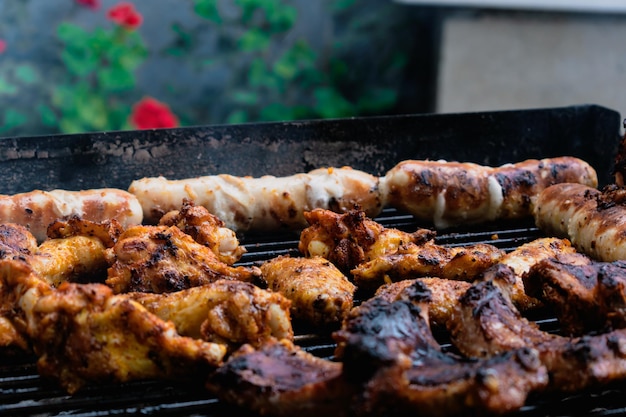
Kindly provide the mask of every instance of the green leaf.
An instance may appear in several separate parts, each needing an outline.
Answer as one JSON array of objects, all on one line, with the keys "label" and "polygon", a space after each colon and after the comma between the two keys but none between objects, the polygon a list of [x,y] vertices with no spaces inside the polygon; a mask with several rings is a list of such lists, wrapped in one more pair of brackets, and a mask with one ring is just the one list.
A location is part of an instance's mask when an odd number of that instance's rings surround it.
[{"label": "green leaf", "polygon": [[338,12],[340,12],[345,11],[353,6],[356,2],[356,0],[335,0],[332,5],[333,11]]},{"label": "green leaf", "polygon": [[26,123],[28,119],[26,115],[13,109],[8,108],[4,114],[3,127],[2,125],[3,130],[8,130],[22,125]]},{"label": "green leaf", "polygon": [[77,133],[81,133],[87,130],[82,126],[78,120],[70,118],[64,118],[60,120],[59,124],[60,132],[70,134]]},{"label": "green leaf", "polygon": [[194,9],[195,13],[201,17],[211,21],[218,24],[222,23],[222,19],[217,6],[217,0],[194,0]]},{"label": "green leaf", "polygon": [[291,108],[284,105],[280,103],[272,103],[262,108],[260,118],[263,122],[264,121],[294,120],[294,113]]},{"label": "green leaf", "polygon": [[333,118],[348,117],[354,115],[354,106],[339,93],[335,89],[328,87],[323,87],[315,90],[314,93],[315,103],[314,108],[319,115],[324,118]]},{"label": "green leaf", "polygon": [[248,122],[249,119],[247,111],[243,110],[235,110],[228,115],[226,119],[226,123],[231,124],[237,124],[244,123]]},{"label": "green leaf", "polygon": [[238,46],[241,51],[247,52],[262,51],[266,49],[270,43],[270,35],[263,31],[258,29],[250,29],[242,35],[238,41]]},{"label": "green leaf", "polygon": [[395,89],[389,88],[373,88],[364,92],[363,96],[359,98],[357,105],[360,113],[377,113],[392,108],[397,101],[398,93]]},{"label": "green leaf", "polygon": [[18,88],[14,85],[7,81],[4,77],[0,76],[0,95],[3,95],[12,96],[18,93]]},{"label": "green leaf", "polygon": [[61,57],[68,71],[76,76],[83,77],[95,70],[98,66],[98,58],[92,54],[86,49],[81,49],[67,48],[62,52]]},{"label": "green leaf", "polygon": [[53,110],[48,106],[42,103],[37,106],[37,110],[40,116],[43,125],[49,127],[53,127],[57,125],[57,117]]},{"label": "green leaf", "polygon": [[60,40],[65,43],[69,46],[76,46],[83,47],[86,45],[90,38],[89,34],[83,29],[80,26],[70,23],[65,22],[58,25],[57,30],[57,35]]},{"label": "green leaf", "polygon": [[277,91],[281,88],[280,81],[276,78],[275,73],[268,70],[267,66],[263,60],[259,58],[257,58],[250,63],[248,73],[248,82],[251,87],[256,88],[266,88],[273,91]]},{"label": "green leaf", "polygon": [[35,84],[39,79],[39,75],[33,66],[28,64],[20,64],[15,69],[15,74],[16,78],[25,84],[30,85]]},{"label": "green leaf", "polygon": [[132,72],[130,72],[120,67],[113,66],[100,69],[97,75],[100,86],[104,91],[116,92],[129,90],[135,87],[135,78]]},{"label": "green leaf", "polygon": [[107,107],[102,97],[94,94],[85,94],[81,99],[77,109],[77,115],[83,125],[91,127],[97,130],[104,130],[108,127],[107,124],[108,120],[107,115]]},{"label": "green leaf", "polygon": [[239,105],[249,106],[253,106],[259,103],[259,96],[256,92],[252,91],[239,90],[235,90],[232,94],[233,101]]},{"label": "green leaf", "polygon": [[278,33],[287,31],[293,27],[296,22],[297,18],[297,11],[294,7],[283,5],[279,5],[279,7],[270,10],[266,9],[266,16],[269,23],[273,32]]}]

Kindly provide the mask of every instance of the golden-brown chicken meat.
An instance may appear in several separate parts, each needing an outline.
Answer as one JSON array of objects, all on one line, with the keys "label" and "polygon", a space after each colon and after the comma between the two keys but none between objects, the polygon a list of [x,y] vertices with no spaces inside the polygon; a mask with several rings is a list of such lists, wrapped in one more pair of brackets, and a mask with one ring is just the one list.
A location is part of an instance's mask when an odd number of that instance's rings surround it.
[{"label": "golden-brown chicken meat", "polygon": [[185,233],[189,235],[197,242],[210,248],[217,256],[220,261],[225,263],[231,265],[238,261],[247,250],[240,244],[234,231],[225,227],[225,223],[216,216],[212,214],[203,206],[195,205],[190,199],[184,199],[180,210],[175,210],[167,213],[159,220],[159,225],[168,226],[176,226]]},{"label": "golden-brown chicken meat", "polygon": [[361,290],[372,291],[386,283],[426,276],[467,281],[471,281],[502,258],[504,251],[492,245],[480,243],[472,245],[453,247],[442,246],[430,241],[420,245],[412,244],[400,249],[396,253],[380,256],[370,261],[362,263],[351,271],[355,283]]},{"label": "golden-brown chicken meat", "polygon": [[246,343],[256,346],[271,338],[292,340],[293,336],[289,309],[291,302],[280,294],[261,289],[250,283],[230,280],[219,280],[212,283],[176,292],[160,294],[144,293],[128,293],[128,297],[140,303],[149,311],[163,320],[174,323],[177,331],[181,335],[227,345],[231,351]]},{"label": "golden-brown chicken meat", "polygon": [[184,233],[177,226],[134,226],[125,231],[113,248],[106,251],[110,266],[106,282],[117,293],[136,291],[161,293],[177,291],[213,282],[219,279],[231,279],[250,282],[261,274],[257,267],[231,266],[221,262],[211,249],[194,241],[190,236]]},{"label": "golden-brown chicken meat", "polygon": [[306,258],[282,256],[264,262],[260,267],[263,278],[266,282],[269,289],[279,293],[291,300],[291,313],[293,318],[318,327],[336,326],[341,322],[353,305],[353,297],[356,288],[340,270],[325,258],[319,257]]},{"label": "golden-brown chicken meat", "polygon": [[33,347],[34,352],[38,357],[38,370],[44,377],[56,379],[69,393],[73,393],[89,382],[122,382],[139,379],[164,378],[187,375],[208,370],[220,365],[226,351],[226,346],[181,336],[177,333],[173,323],[162,320],[125,295],[114,295],[110,288],[101,284],[79,284],[63,283],[56,290],[46,283],[23,260],[0,260],[0,280],[4,302],[12,302],[14,313],[12,319],[14,326]]},{"label": "golden-brown chicken meat", "polygon": [[385,228],[379,223],[367,217],[363,211],[357,210],[352,210],[340,215],[328,210],[317,209],[304,213],[309,226],[301,232],[298,248],[300,252],[309,257],[320,256],[329,260],[339,268],[342,272],[347,273],[361,263],[395,252],[400,248],[410,244],[420,244],[434,238],[435,233],[427,229],[419,229],[411,234],[394,228]]}]

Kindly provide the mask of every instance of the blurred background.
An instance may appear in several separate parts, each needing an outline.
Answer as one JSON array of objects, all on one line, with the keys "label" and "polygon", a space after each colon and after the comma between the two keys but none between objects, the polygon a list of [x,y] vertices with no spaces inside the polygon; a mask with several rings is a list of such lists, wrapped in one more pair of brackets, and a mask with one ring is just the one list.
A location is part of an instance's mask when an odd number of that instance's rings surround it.
[{"label": "blurred background", "polygon": [[626,105],[620,87],[626,73],[626,1],[588,1],[582,9],[573,2],[544,0],[541,7],[524,7],[524,0],[455,1],[381,0],[1,0],[0,13],[0,137],[250,122],[437,112],[448,112],[547,107],[594,103],[621,111]]}]

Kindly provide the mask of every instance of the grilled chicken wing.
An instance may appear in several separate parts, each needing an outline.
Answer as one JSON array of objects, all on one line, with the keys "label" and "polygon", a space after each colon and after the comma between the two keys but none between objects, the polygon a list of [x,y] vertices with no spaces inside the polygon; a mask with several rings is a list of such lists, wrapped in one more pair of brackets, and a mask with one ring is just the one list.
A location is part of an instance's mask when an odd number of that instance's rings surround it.
[{"label": "grilled chicken wing", "polygon": [[225,263],[231,265],[238,261],[247,250],[240,244],[234,231],[225,227],[225,223],[208,211],[205,207],[196,205],[188,199],[184,199],[180,210],[175,210],[166,214],[160,219],[159,224],[166,226],[176,226],[185,233],[191,236],[195,241],[208,247],[215,253],[220,261]]},{"label": "grilled chicken wing", "polygon": [[97,222],[115,219],[124,227],[141,223],[143,219],[143,212],[138,200],[134,195],[122,190],[107,188],[78,191],[55,190],[49,191],[36,190],[32,192],[0,196],[0,223],[17,223],[27,227],[40,242],[46,239],[48,226],[56,220],[76,216],[86,220]]},{"label": "grilled chicken wing", "polygon": [[291,300],[291,314],[293,318],[320,328],[333,327],[339,325],[353,305],[353,297],[356,288],[341,271],[325,258],[319,257],[306,258],[281,256],[267,261],[260,266],[262,277],[266,282],[269,289],[279,293]]},{"label": "grilled chicken wing", "polygon": [[613,186],[608,186],[602,191],[580,184],[559,184],[546,188],[538,197],[534,215],[537,226],[545,232],[556,236],[569,238],[575,248],[579,251],[587,254],[598,260],[605,261],[626,260],[626,190]]},{"label": "grilled chicken wing", "polygon": [[358,207],[365,211],[371,216],[377,215],[383,207],[383,198],[378,189],[379,178],[349,167],[341,168],[320,168],[307,173],[303,173],[282,177],[268,175],[256,178],[250,177],[238,177],[224,174],[177,180],[169,180],[163,177],[145,178],[133,181],[128,190],[135,195],[141,204],[146,222],[156,222],[167,212],[178,209],[185,198],[207,208],[209,212],[220,218],[228,228],[240,232],[252,230],[303,229],[307,224],[303,216],[303,212],[318,208],[322,208],[342,212]]},{"label": "grilled chicken wing", "polygon": [[246,343],[256,346],[271,338],[292,340],[293,336],[289,309],[291,302],[280,294],[264,290],[249,283],[230,280],[218,280],[209,284],[171,293],[160,294],[142,293],[128,293],[129,298],[139,303],[162,320],[174,323],[177,332],[181,335],[227,345],[231,351]]},{"label": "grilled chicken wing", "polygon": [[79,284],[63,283],[56,290],[42,280],[23,260],[0,260],[0,277],[4,301],[11,297],[15,314],[13,321],[15,326],[33,347],[38,359],[38,371],[45,377],[56,379],[69,393],[73,393],[90,381],[124,381],[152,378],[168,378],[176,376],[191,375],[198,371],[206,371],[221,364],[227,348],[222,345],[180,336],[172,323],[161,320],[136,302],[124,295],[114,295],[109,287],[101,284]]},{"label": "grilled chicken wing", "polygon": [[381,188],[387,196],[388,205],[407,211],[420,219],[432,221],[436,228],[445,228],[455,225],[488,221],[498,219],[508,219],[532,216],[535,200],[540,191],[553,184],[568,182],[578,183],[593,187],[597,187],[597,174],[591,166],[582,160],[571,157],[531,160],[495,167],[482,166],[477,164],[440,161],[403,161],[390,170],[381,180]]},{"label": "grilled chicken wing", "polygon": [[540,361],[545,365],[550,376],[548,388],[566,391],[575,391],[621,379],[626,378],[626,330],[616,330],[608,333],[571,338],[542,331],[533,323],[522,317],[512,304],[490,280],[476,284],[466,292],[457,305],[457,310],[451,320],[451,336],[454,346],[464,354],[472,357],[485,358],[523,347],[530,347],[538,352]]},{"label": "grilled chicken wing", "polygon": [[258,267],[234,267],[221,262],[215,254],[206,246],[199,244],[175,226],[135,226],[125,230],[113,248],[106,251],[110,266],[106,283],[117,293],[134,291],[139,292],[153,292],[157,293],[178,291],[184,289],[209,283],[219,279],[232,279],[249,282],[260,275]]},{"label": "grilled chicken wing", "polygon": [[468,360],[443,352],[431,333],[428,323],[428,312],[429,292],[421,280],[417,280],[402,292],[400,298],[392,302],[376,296],[353,309],[341,330],[333,334],[337,341],[337,355],[343,362],[345,375],[351,380],[362,381],[364,389],[361,395],[356,401],[357,415],[408,415],[414,413],[429,416],[439,416],[477,414],[501,414],[515,410],[524,404],[529,393],[544,387],[548,379],[545,367],[539,363],[536,353],[531,349],[522,349],[484,360]]},{"label": "grilled chicken wing", "polygon": [[[572,254],[576,252],[569,241],[565,239],[553,238],[539,238],[524,244],[503,256],[496,265],[486,270],[479,276],[477,280],[489,280],[494,282],[513,302],[518,309],[525,311],[539,307],[543,304],[539,299],[528,294],[525,288],[523,277],[530,269],[534,265],[545,259],[560,255]],[[501,278],[506,275],[506,279]]]},{"label": "grilled chicken wing", "polygon": [[269,341],[256,349],[249,345],[245,345],[231,356],[225,364],[217,369],[210,377],[207,386],[217,397],[224,401],[244,407],[262,415],[271,416],[288,416],[315,417],[320,415],[349,416],[350,402],[356,386],[347,382],[343,376],[341,363],[323,359],[310,354],[287,340]]},{"label": "grilled chicken wing", "polygon": [[471,281],[502,258],[504,251],[492,245],[479,243],[472,245],[453,247],[440,246],[430,241],[420,245],[408,245],[395,253],[381,256],[360,264],[351,271],[355,284],[361,289],[367,291],[374,290],[385,283],[425,276],[459,280]]},{"label": "grilled chicken wing", "polygon": [[411,234],[394,228],[385,228],[379,223],[367,217],[366,213],[360,210],[352,210],[346,213],[340,214],[327,210],[317,209],[303,214],[310,226],[301,232],[298,247],[300,252],[309,257],[318,256],[328,259],[339,268],[342,272],[347,273],[359,264],[396,251],[400,248],[411,243],[420,244],[433,239],[435,235],[433,231],[426,229],[419,229]]}]

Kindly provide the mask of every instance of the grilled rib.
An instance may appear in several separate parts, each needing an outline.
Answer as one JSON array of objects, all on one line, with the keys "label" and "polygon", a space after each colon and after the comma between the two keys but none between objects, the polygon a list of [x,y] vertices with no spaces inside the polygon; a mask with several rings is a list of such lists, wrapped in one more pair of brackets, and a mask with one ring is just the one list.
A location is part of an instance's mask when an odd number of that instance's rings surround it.
[{"label": "grilled rib", "polygon": [[350,404],[356,386],[347,382],[344,378],[341,363],[319,358],[305,351],[287,340],[280,341],[268,341],[256,349],[249,345],[245,345],[231,356],[228,361],[211,375],[207,384],[208,389],[221,400],[267,416],[286,416],[316,417],[320,415],[349,416]]},{"label": "grilled rib", "polygon": [[478,358],[486,358],[523,347],[533,348],[537,351],[541,362],[547,368],[550,378],[548,389],[572,392],[626,378],[626,330],[617,330],[592,336],[588,335],[573,338],[545,332],[539,329],[535,323],[530,322],[520,315],[513,305],[491,281],[476,284],[466,292],[457,305],[457,309],[450,322],[451,338],[454,346],[467,356]]},{"label": "grilled rib", "polygon": [[412,285],[401,292],[400,298],[392,302],[380,297],[374,297],[354,309],[344,323],[342,329],[334,334],[337,341],[337,356],[343,361],[346,377],[353,381],[361,381],[364,385],[363,393],[356,401],[357,414],[365,415],[406,414],[416,413],[429,416],[463,415],[477,413],[502,414],[519,408],[525,403],[528,393],[543,387],[547,381],[547,374],[533,350],[524,348],[485,360],[468,360],[443,352],[430,331],[428,319],[429,290],[417,279]]}]

